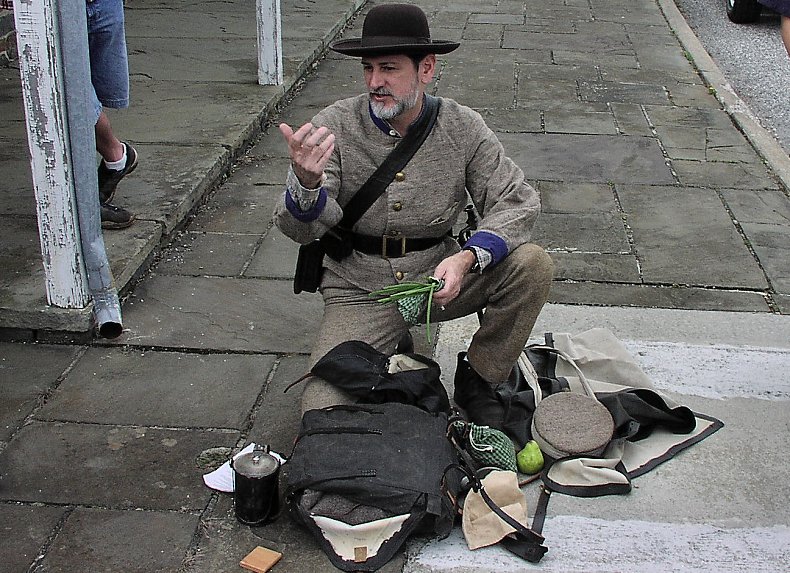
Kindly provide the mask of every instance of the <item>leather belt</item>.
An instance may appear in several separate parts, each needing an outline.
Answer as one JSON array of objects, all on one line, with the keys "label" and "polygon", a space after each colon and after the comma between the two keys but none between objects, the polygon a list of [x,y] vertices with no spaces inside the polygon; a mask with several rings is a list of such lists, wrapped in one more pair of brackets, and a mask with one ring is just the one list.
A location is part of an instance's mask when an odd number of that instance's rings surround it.
[{"label": "leather belt", "polygon": [[384,258],[396,258],[401,257],[410,252],[428,249],[443,242],[444,237],[414,238],[383,236],[371,236],[352,233],[351,238],[353,249],[366,254],[378,255]]}]

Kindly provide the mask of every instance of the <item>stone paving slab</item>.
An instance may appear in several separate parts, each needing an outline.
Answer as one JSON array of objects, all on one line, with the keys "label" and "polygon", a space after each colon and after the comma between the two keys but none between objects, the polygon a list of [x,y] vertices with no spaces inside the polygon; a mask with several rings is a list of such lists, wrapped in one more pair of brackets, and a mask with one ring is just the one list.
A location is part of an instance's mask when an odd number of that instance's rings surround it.
[{"label": "stone paving slab", "polygon": [[259,243],[259,236],[254,234],[191,232],[178,234],[174,241],[177,246],[172,246],[164,251],[156,268],[158,273],[200,276],[218,276],[229,277],[240,276],[248,264]]},{"label": "stone paving slab", "polygon": [[536,108],[519,110],[519,114],[513,114],[511,109],[482,107],[484,108],[476,108],[491,129],[499,133],[512,133],[543,132],[543,110]]},{"label": "stone paving slab", "polygon": [[66,508],[54,506],[25,506],[0,504],[0,534],[4,542],[0,545],[0,561],[3,565],[4,570],[9,572],[28,571],[32,564],[40,557],[40,549],[44,546],[67,511]]},{"label": "stone paving slab", "polygon": [[[560,281],[582,281],[638,284],[641,280],[637,256],[629,253],[599,253],[553,250],[550,253],[555,266],[555,280]],[[562,287],[557,287],[561,290],[553,289],[553,295],[559,296],[558,292],[562,292]]]},{"label": "stone paving slab", "polygon": [[249,433],[249,441],[258,443],[269,444],[273,450],[285,455],[289,455],[293,447],[293,429],[298,428],[301,418],[301,398],[305,384],[300,382],[291,388],[289,386],[304,375],[308,370],[308,356],[286,356],[279,360],[273,375],[266,385],[265,392],[260,407],[256,412],[255,418]]},{"label": "stone paving slab", "polygon": [[26,330],[48,328],[55,331],[62,330],[73,330],[73,326],[79,326],[84,331],[89,330],[91,317],[89,309],[59,309],[47,305],[46,290],[46,278],[44,274],[37,221],[34,216],[8,215],[0,216],[0,233],[4,238],[0,245],[0,320],[4,328]]},{"label": "stone paving slab", "polygon": [[157,221],[137,220],[133,226],[123,232],[108,234],[103,234],[104,242],[116,288],[121,288],[137,277],[159,246],[162,239],[162,227]]},{"label": "stone paving slab", "polygon": [[767,285],[761,270],[725,210],[720,208],[721,202],[714,190],[671,187],[617,185],[617,193],[639,254],[643,274],[646,282],[668,284],[676,283],[699,286],[710,286],[734,288],[765,289]]},{"label": "stone paving slab", "polygon": [[234,180],[224,185],[212,198],[210,203],[201,207],[190,224],[190,230],[212,233],[239,233],[264,234],[271,226],[271,215],[282,190],[282,185],[270,185],[254,182],[237,182],[234,174]]},{"label": "stone paving slab", "polygon": [[8,151],[7,141],[0,139],[0,171],[4,176],[4,184],[0,191],[0,215],[29,216],[35,209],[35,199],[32,193],[17,201],[21,191],[29,189],[32,184],[29,169],[29,160],[25,157],[21,157]]},{"label": "stone paving slab", "polygon": [[615,200],[615,193],[612,185],[601,183],[575,182],[569,183],[558,181],[537,180],[534,185],[541,195],[542,214],[604,214],[619,209]]},{"label": "stone paving slab", "polygon": [[154,7],[156,3],[136,0],[124,10],[127,29],[127,38],[172,38],[235,39],[255,40],[257,36],[256,7],[252,4],[240,7],[230,4],[223,8],[222,3],[216,2],[161,2],[159,7]]},{"label": "stone paving slab", "polygon": [[579,87],[582,101],[601,102],[634,103],[664,104],[669,105],[669,95],[662,85],[632,84],[624,84],[617,82],[608,82],[601,81],[588,83],[582,82]]},{"label": "stone paving slab", "polygon": [[[256,43],[254,39],[180,38],[164,37],[139,39],[131,35],[127,40],[129,55],[129,64],[135,75],[139,74],[159,82],[166,80],[170,81],[227,82],[256,83],[257,79]],[[288,73],[293,73],[295,69],[289,69]]]},{"label": "stone paving slab", "polygon": [[124,306],[126,332],[120,340],[106,344],[123,344],[243,352],[310,352],[321,314],[322,302],[319,295],[293,295],[292,281],[264,281],[256,279],[235,280],[228,278],[184,277],[153,274],[137,287]]},{"label": "stone paving slab", "polygon": [[682,160],[674,160],[671,164],[682,185],[694,187],[730,188],[755,189],[774,189],[778,188],[777,182],[770,174],[762,162],[754,161],[750,163],[729,163],[708,161],[702,162]]},{"label": "stone paving slab", "polygon": [[[131,80],[131,88],[134,100],[130,109],[108,112],[115,131],[136,144],[145,143],[172,142],[172,145],[213,145],[220,143],[229,146],[237,146],[253,133],[252,126],[259,122],[262,115],[259,102],[270,98],[277,88],[259,86],[252,82],[169,81],[165,83],[145,76],[134,76]],[[154,119],[161,115],[169,118],[166,122]],[[155,118],[151,121],[140,121],[140,117]],[[178,147],[172,147],[167,153],[178,152]],[[157,172],[155,167],[151,171],[155,176]]]},{"label": "stone paving slab", "polygon": [[145,511],[118,511],[88,508],[76,508],[69,516],[46,555],[41,561],[41,570],[50,573],[72,573],[76,571],[100,571],[104,573],[147,573],[179,570],[182,566],[183,556],[189,547],[199,518],[196,513],[157,512]]},{"label": "stone paving slab", "polygon": [[238,432],[155,428],[139,426],[109,426],[75,423],[55,423],[33,422],[24,426],[4,451],[0,452],[0,487],[4,499],[18,502],[99,506],[121,510],[139,509],[201,512],[212,494],[202,483],[200,468],[196,464],[197,457],[206,449],[217,447],[234,447],[238,438]]},{"label": "stone paving slab", "polygon": [[0,378],[3,382],[0,386],[0,443],[6,442],[12,434],[39,404],[40,400],[58,383],[67,369],[81,353],[79,348],[63,346],[0,343]]},{"label": "stone paving slab", "polygon": [[[36,420],[78,422],[107,425],[129,425],[167,427],[244,429],[274,364],[274,357],[270,355],[210,355],[114,348],[90,348],[69,373],[44,406],[35,413]],[[220,384],[224,392],[216,393]]]},{"label": "stone paving slab", "polygon": [[542,214],[533,231],[534,238],[545,248],[551,251],[562,249],[573,251],[584,251],[590,253],[616,253],[629,252],[630,247],[621,214],[615,212],[592,214],[560,214],[546,213]]},{"label": "stone paving slab", "polygon": [[558,106],[544,111],[544,123],[546,133],[558,133],[590,135],[617,135],[619,131],[614,115],[607,111],[584,110],[577,106]]},{"label": "stone paving slab", "polygon": [[790,293],[790,247],[787,243],[788,226],[781,226],[757,223],[747,223],[742,225],[744,231],[750,241],[750,246],[759,258],[773,288],[778,293],[785,294]]},{"label": "stone paving slab", "polygon": [[[119,204],[134,212],[138,219],[158,222],[162,225],[164,234],[169,234],[184,220],[230,164],[231,156],[226,147],[218,143],[210,145],[174,147],[169,145],[137,145],[140,164],[146,164],[146,169],[139,168],[118,190],[114,199]],[[113,234],[120,235],[135,233],[135,225]]]},{"label": "stone paving slab", "polygon": [[295,271],[295,263],[298,253],[299,245],[287,238],[278,229],[273,228],[266,235],[243,274],[248,277],[292,279]]},{"label": "stone paving slab", "polygon": [[[545,134],[501,134],[500,138],[508,154],[524,171],[529,179],[554,180],[585,183],[617,183],[670,184],[675,182],[671,172],[665,162],[662,152],[654,139],[641,137],[623,136]],[[564,161],[557,161],[556,157],[562,157]]]}]

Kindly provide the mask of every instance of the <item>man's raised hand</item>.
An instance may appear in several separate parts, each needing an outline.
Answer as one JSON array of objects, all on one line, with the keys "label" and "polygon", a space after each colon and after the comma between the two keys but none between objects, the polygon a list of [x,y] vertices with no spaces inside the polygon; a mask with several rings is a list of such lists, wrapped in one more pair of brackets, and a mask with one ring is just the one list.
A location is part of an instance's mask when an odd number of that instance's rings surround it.
[{"label": "man's raised hand", "polygon": [[313,124],[308,122],[295,131],[287,123],[280,123],[279,128],[288,146],[290,156],[294,173],[305,188],[312,189],[320,187],[323,172],[334,149],[335,136],[325,127],[316,128]]}]

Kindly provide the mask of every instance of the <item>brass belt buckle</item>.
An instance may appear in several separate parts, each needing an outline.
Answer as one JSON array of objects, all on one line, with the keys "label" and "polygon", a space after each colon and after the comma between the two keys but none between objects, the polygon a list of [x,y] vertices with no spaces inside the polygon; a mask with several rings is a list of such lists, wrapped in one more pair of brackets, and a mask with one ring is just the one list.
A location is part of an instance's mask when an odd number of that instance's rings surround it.
[{"label": "brass belt buckle", "polygon": [[392,239],[393,240],[400,240],[400,253],[399,257],[405,256],[406,252],[406,237],[391,237],[383,234],[382,239],[382,246],[381,250],[383,258],[387,259],[391,258],[388,255],[388,241]]}]

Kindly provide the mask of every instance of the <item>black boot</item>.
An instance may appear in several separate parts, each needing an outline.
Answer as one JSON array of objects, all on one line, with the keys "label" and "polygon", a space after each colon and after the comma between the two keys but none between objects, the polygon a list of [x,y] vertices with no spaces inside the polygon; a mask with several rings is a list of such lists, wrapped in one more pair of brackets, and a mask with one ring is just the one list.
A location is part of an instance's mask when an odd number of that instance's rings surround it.
[{"label": "black boot", "polygon": [[524,390],[519,370],[515,366],[507,382],[495,385],[491,385],[474,370],[466,359],[466,352],[461,352],[458,356],[454,385],[454,402],[465,411],[469,421],[478,425],[485,425],[500,430],[510,438],[518,450],[528,441],[529,429],[533,408],[532,403],[534,399],[532,392],[528,387]]},{"label": "black boot", "polygon": [[496,393],[493,386],[484,379],[474,370],[466,359],[466,352],[460,352],[458,356],[454,382],[454,393],[453,397],[455,404],[464,410],[469,421],[477,425],[490,427],[501,430],[504,422],[505,408]]}]

